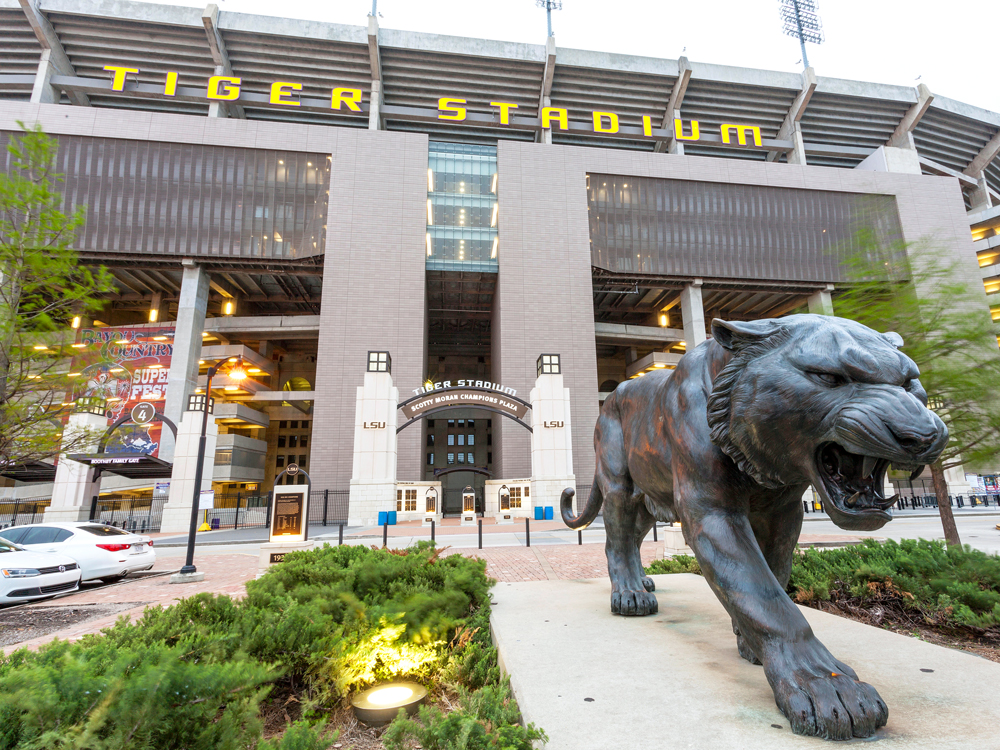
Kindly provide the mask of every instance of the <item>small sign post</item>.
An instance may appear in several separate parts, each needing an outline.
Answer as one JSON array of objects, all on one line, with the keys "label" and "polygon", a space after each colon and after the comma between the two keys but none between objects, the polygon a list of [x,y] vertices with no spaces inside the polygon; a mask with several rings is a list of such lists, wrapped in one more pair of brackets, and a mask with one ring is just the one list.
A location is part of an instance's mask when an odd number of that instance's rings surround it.
[{"label": "small sign post", "polygon": [[[295,551],[312,549],[314,545],[308,539],[309,500],[311,484],[309,476],[298,464],[291,463],[276,477],[272,495],[271,522],[269,532],[269,541],[260,547],[259,575],[263,574],[270,565],[283,563],[286,553]],[[305,480],[305,484],[285,485],[279,484],[283,476],[297,477],[302,476]]]}]

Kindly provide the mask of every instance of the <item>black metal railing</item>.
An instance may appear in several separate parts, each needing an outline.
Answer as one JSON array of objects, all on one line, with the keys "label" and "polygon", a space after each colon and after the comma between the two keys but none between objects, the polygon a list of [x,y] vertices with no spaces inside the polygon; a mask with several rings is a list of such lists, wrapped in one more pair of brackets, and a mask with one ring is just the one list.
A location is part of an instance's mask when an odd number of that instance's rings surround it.
[{"label": "black metal railing", "polygon": [[37,523],[43,520],[45,510],[50,504],[50,497],[40,497],[35,498],[0,500],[0,529],[7,528],[11,526]]}]

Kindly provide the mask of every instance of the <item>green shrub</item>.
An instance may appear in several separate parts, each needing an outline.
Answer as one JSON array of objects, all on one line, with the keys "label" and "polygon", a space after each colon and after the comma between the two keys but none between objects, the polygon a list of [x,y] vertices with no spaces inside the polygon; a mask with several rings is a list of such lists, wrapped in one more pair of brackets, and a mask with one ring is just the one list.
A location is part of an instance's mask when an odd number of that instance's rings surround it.
[{"label": "green shrub", "polygon": [[337,740],[339,733],[335,731],[331,732],[327,731],[322,727],[307,721],[300,721],[290,725],[280,739],[265,741],[259,746],[259,750],[326,750]]},{"label": "green shrub", "polygon": [[[33,653],[23,649],[0,659],[0,748],[83,748],[105,750],[120,748],[255,748],[260,737],[259,705],[277,679],[296,686],[305,716],[313,716],[351,690],[391,676],[409,676],[430,684],[449,669],[469,684],[484,684],[499,677],[495,656],[468,651],[473,640],[482,648],[482,636],[462,637],[472,622],[488,625],[489,588],[495,583],[485,575],[485,563],[458,555],[440,559],[431,545],[424,543],[403,553],[344,545],[291,554],[259,580],[249,582],[244,600],[201,593],[169,607],[151,607],[137,624],[123,618],[101,634],[87,636],[76,643],[54,642]],[[260,745],[268,750],[310,750],[330,745],[319,728],[297,723],[278,740]],[[464,654],[457,661],[448,651]]]},{"label": "green shrub", "polygon": [[809,549],[795,559],[788,589],[797,601],[807,603],[812,601],[851,598],[865,602],[879,599],[888,593],[898,595],[906,606],[940,616],[952,624],[978,628],[987,628],[1000,625],[1000,557],[970,548],[947,547],[943,542],[923,540],[884,541],[866,540],[860,545],[824,550]]},{"label": "green shrub", "polygon": [[[807,548],[794,557],[788,592],[798,603],[851,599],[863,604],[890,597],[898,599],[903,606],[921,611],[939,622],[982,629],[1000,626],[1000,557],[967,547],[949,547],[942,542],[924,540],[880,541],[866,539],[862,544],[830,549]],[[701,572],[696,559],[681,555],[670,559],[654,561],[646,570],[647,574]]]},{"label": "green shrub", "polygon": [[387,750],[404,750],[410,747],[410,741],[414,740],[425,750],[532,750],[534,741],[547,741],[546,733],[532,725],[520,726],[520,714],[507,680],[498,684],[486,686],[477,691],[459,690],[460,708],[449,713],[425,705],[420,707],[416,720],[401,714],[390,726],[382,738]]},{"label": "green shrub", "polygon": [[644,570],[649,575],[683,573],[688,573],[701,574],[701,569],[695,557],[686,555],[676,555],[675,557],[655,560]]},{"label": "green shrub", "polygon": [[203,664],[187,660],[184,650],[162,644],[121,649],[93,639],[89,645],[59,641],[42,648],[33,658],[20,658],[0,664],[0,750],[60,747],[131,750],[135,748],[195,748],[231,750],[252,746],[259,734],[258,705],[270,688],[263,687],[273,676],[273,670],[239,655],[227,663]]}]

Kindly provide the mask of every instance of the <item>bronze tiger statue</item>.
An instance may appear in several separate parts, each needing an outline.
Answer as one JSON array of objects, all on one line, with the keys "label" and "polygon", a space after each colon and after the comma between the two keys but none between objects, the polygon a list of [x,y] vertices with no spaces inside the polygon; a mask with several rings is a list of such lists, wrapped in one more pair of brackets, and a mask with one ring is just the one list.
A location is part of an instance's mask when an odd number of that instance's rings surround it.
[{"label": "bronze tiger statue", "polygon": [[813,315],[795,315],[780,319],[740,322],[712,321],[712,338],[686,354],[675,371],[655,371],[620,385],[603,404],[595,432],[596,472],[589,500],[578,517],[572,516],[572,489],[562,492],[561,511],[564,522],[575,530],[591,524],[603,506],[612,613],[640,617],[658,612],[652,579],[645,576],[638,547],[655,522],[679,522],[709,584],[732,618],[740,656],[763,667],[777,704],[795,733],[839,740],[870,736],[887,722],[888,709],[876,690],[826,649],[785,591],[803,518],[802,494],[811,484],[821,496],[831,520],[846,530],[876,530],[892,519],[888,510],[897,498],[884,498],[883,483],[888,466],[914,472],[936,460],[948,441],[948,430],[929,408],[916,364],[898,349],[902,339],[845,319]]}]

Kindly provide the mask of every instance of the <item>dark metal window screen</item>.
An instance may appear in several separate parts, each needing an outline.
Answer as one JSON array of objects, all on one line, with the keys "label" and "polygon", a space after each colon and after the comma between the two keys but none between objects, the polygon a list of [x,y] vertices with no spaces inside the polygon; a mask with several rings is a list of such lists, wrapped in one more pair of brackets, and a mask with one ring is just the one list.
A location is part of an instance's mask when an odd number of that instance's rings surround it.
[{"label": "dark metal window screen", "polygon": [[[327,155],[214,146],[180,144],[60,135],[56,170],[66,177],[63,187],[65,211],[86,206],[86,222],[75,245],[79,250],[177,255],[273,258],[300,258],[323,253],[331,163]],[[11,158],[5,147],[12,133],[0,131],[0,167],[9,171]]]},{"label": "dark metal window screen", "polygon": [[772,280],[837,282],[843,279],[838,258],[856,248],[859,230],[870,231],[881,245],[897,242],[902,234],[894,196],[594,174],[587,175],[592,265],[617,273]]}]

